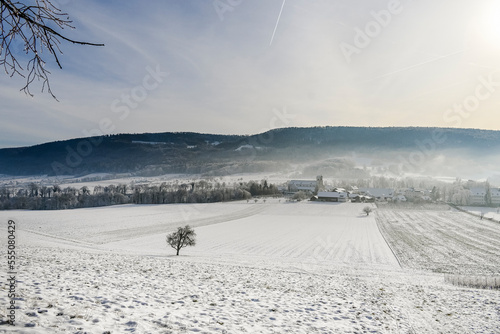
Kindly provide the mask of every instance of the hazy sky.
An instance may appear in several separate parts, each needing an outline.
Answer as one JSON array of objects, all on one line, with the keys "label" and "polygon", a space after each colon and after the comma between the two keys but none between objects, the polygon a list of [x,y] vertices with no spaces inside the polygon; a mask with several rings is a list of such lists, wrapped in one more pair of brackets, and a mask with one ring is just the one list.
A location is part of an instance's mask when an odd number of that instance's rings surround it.
[{"label": "hazy sky", "polygon": [[96,1],[58,0],[60,7],[69,14],[76,29],[64,31],[70,38],[103,43],[106,47],[93,47],[62,44],[62,71],[48,61],[52,88],[60,103],[33,86],[33,99],[18,90],[24,85],[22,80],[0,75],[0,147],[21,146],[94,134],[181,131],[230,134],[249,134],[287,126],[428,126],[500,129],[500,6],[496,0],[384,1],[372,0],[202,0]]}]

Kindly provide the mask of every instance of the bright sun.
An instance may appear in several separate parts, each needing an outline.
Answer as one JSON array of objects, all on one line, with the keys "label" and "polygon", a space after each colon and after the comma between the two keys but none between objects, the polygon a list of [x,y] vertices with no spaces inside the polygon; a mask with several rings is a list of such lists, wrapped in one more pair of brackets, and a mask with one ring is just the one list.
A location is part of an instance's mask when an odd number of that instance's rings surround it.
[{"label": "bright sun", "polygon": [[481,38],[483,42],[488,44],[488,47],[492,47],[496,49],[500,48],[500,4],[496,1],[485,8],[484,14],[483,14],[479,23],[479,38]]}]

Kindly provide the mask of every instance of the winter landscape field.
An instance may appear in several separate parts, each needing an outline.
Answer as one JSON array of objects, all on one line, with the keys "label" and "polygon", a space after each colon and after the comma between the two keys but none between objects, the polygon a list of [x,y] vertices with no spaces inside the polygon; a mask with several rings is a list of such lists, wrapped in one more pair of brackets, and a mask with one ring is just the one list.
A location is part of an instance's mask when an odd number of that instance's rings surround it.
[{"label": "winter landscape field", "polygon": [[[56,211],[1,211],[1,221],[14,220],[17,226],[18,268],[16,327],[0,326],[1,330],[16,333],[495,333],[500,332],[500,291],[452,285],[445,275],[500,276],[500,241],[497,223],[445,208],[400,211],[373,207],[374,212],[368,216],[361,212],[365,204],[342,203],[289,202],[282,199],[223,203],[160,205],[128,205],[99,208]],[[182,249],[179,257],[165,242],[166,234],[187,223],[195,228],[198,244],[194,247]],[[7,303],[7,289],[3,284],[0,299],[3,305]],[[0,321],[6,322],[6,309],[2,307]],[[2,281],[7,282],[6,271],[2,267]],[[6,238],[1,238],[1,247],[5,249]]]},{"label": "winter landscape field", "polygon": [[141,334],[205,333],[210,334],[266,333],[500,334],[500,0],[455,1],[343,0],[218,0],[142,1],[0,0],[0,145],[0,333]]}]

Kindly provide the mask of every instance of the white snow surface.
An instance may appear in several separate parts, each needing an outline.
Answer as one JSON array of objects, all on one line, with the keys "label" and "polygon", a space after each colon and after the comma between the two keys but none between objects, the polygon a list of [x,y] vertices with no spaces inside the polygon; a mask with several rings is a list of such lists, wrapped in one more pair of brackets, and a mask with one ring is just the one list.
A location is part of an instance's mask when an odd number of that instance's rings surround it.
[{"label": "white snow surface", "polygon": [[463,206],[461,208],[474,214],[479,215],[483,213],[485,218],[491,218],[495,220],[500,221],[500,208],[484,207]]},{"label": "white snow surface", "polygon": [[[440,274],[402,268],[379,230],[374,214],[366,217],[361,211],[366,204],[342,203],[294,203],[270,199],[266,201],[205,204],[151,205],[128,205],[100,208],[59,211],[1,211],[0,221],[15,220],[17,228],[17,295],[16,326],[0,325],[0,332],[27,333],[203,333],[494,333],[500,331],[500,297],[498,291],[470,289],[447,285]],[[166,234],[185,224],[194,225],[198,241],[195,247],[182,249],[180,257],[164,243]],[[0,303],[8,305],[6,267],[2,265]],[[6,229],[2,228],[1,249],[6,250]],[[0,322],[5,320],[5,307],[0,312]]]}]

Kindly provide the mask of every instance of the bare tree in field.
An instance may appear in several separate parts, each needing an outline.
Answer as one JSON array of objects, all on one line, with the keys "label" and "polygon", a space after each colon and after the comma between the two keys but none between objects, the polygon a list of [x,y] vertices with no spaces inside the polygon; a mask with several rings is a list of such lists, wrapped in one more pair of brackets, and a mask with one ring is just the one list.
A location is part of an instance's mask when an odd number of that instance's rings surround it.
[{"label": "bare tree in field", "polygon": [[371,207],[367,206],[363,208],[363,211],[367,216],[373,211]]},{"label": "bare tree in field", "polygon": [[176,250],[176,254],[178,257],[180,249],[189,246],[195,246],[196,242],[195,238],[196,234],[194,230],[188,225],[184,227],[178,227],[177,231],[167,235],[166,240],[169,245]]},{"label": "bare tree in field", "polygon": [[[14,1],[10,0],[0,0],[0,66],[4,67],[5,73],[11,77],[18,75],[26,79],[26,85],[20,89],[32,97],[29,87],[35,80],[42,82],[42,93],[44,89],[55,98],[50,86],[49,77],[50,72],[45,67],[46,63],[42,57],[44,52],[53,57],[58,67],[62,68],[57,54],[63,53],[59,47],[62,41],[83,45],[102,46],[104,45],[73,40],[58,32],[65,28],[74,29],[69,19],[68,14],[63,12],[49,0]],[[18,59],[21,53],[27,54],[28,58],[27,64],[23,66]],[[24,47],[22,52],[17,52],[15,47],[20,44]]]}]

